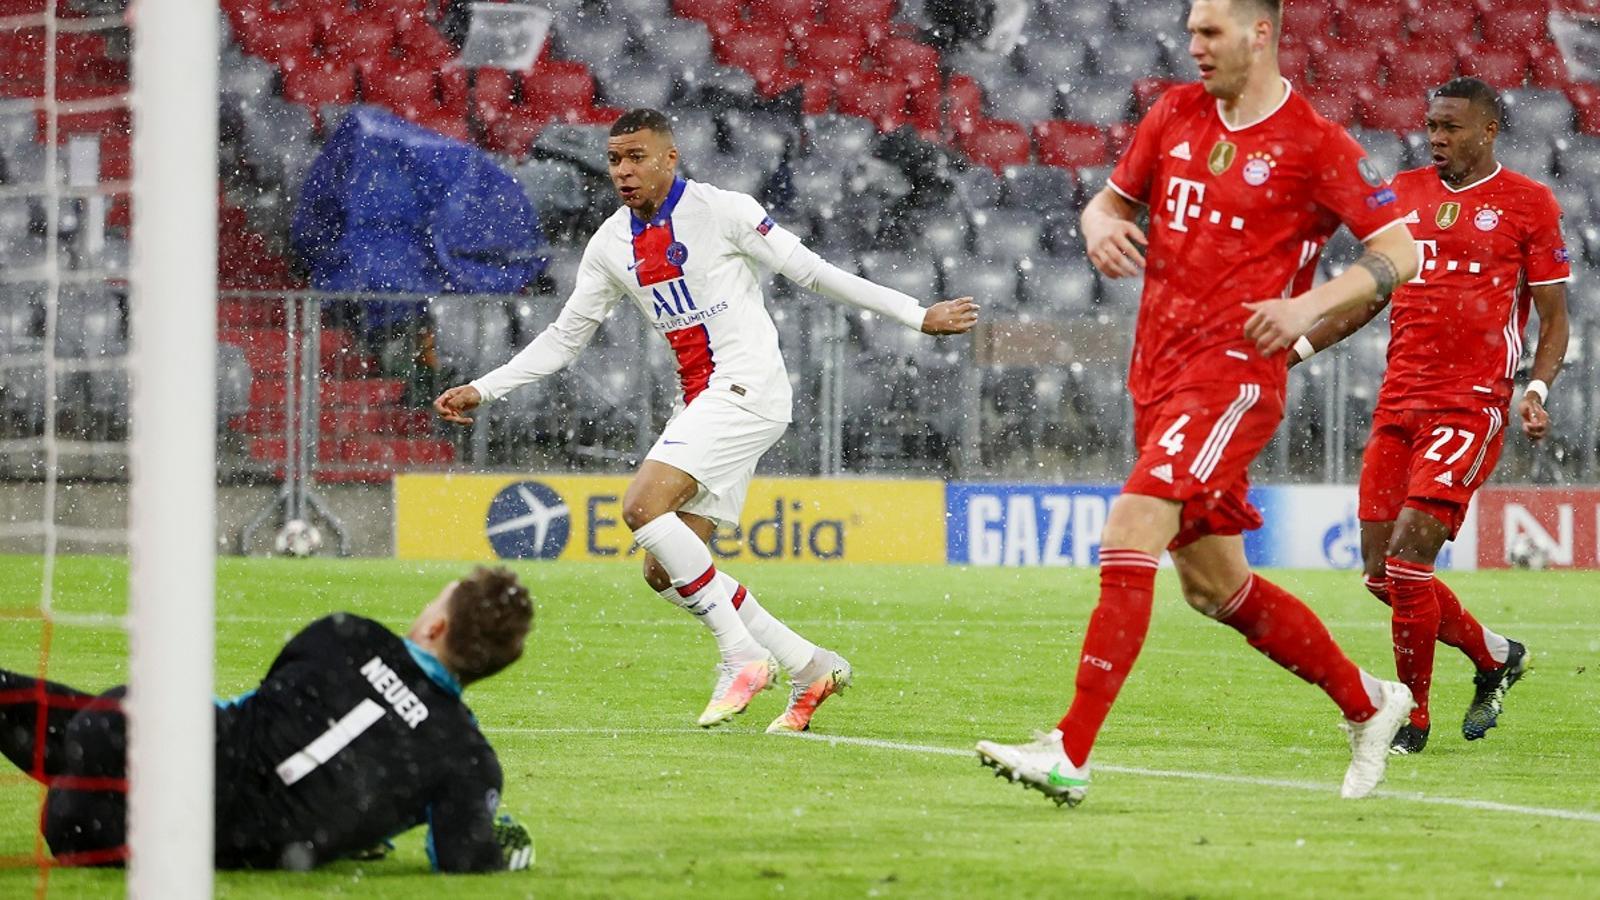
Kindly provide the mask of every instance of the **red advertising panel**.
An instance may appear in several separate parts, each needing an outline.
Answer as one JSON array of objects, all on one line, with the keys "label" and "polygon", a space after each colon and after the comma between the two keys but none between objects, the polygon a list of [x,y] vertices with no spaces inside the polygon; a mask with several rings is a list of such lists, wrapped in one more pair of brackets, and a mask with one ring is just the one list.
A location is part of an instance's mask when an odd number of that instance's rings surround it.
[{"label": "red advertising panel", "polygon": [[1478,518],[1478,564],[1480,568],[1506,568],[1516,559],[1520,564],[1538,568],[1600,569],[1600,488],[1493,488],[1481,490],[1477,496]]}]

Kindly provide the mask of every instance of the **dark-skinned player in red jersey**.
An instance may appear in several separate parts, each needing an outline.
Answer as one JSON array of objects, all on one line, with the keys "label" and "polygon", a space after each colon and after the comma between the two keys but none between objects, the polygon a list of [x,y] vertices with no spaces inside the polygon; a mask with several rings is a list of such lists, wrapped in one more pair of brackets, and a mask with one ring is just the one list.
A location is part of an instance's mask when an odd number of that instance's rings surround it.
[{"label": "dark-skinned player in red jersey", "polygon": [[[1443,543],[1455,537],[1474,493],[1487,480],[1501,454],[1530,305],[1539,311],[1539,331],[1530,380],[1516,404],[1523,433],[1538,442],[1551,427],[1544,403],[1569,345],[1565,285],[1572,275],[1557,202],[1549,187],[1501,166],[1494,155],[1502,108],[1494,88],[1474,78],[1457,78],[1431,93],[1426,122],[1434,164],[1401,173],[1393,182],[1423,259],[1421,272],[1394,293],[1388,362],[1362,467],[1359,505],[1366,588],[1392,607],[1392,632],[1397,674],[1411,689],[1419,705],[1393,741],[1394,754],[1419,753],[1427,743],[1430,726],[1428,703],[1436,640],[1461,650],[1475,666],[1475,695],[1461,726],[1466,740],[1478,740],[1497,724],[1505,692],[1526,673],[1532,658],[1525,647],[1482,626],[1433,571]],[[1350,335],[1377,314],[1384,304],[1376,303],[1320,322],[1295,344],[1295,362]]]},{"label": "dark-skinned player in red jersey", "polygon": [[[1276,0],[1194,0],[1186,26],[1201,81],[1168,90],[1151,109],[1106,187],[1087,206],[1081,221],[1090,260],[1107,277],[1145,276],[1129,378],[1139,458],[1108,516],[1100,547],[1101,596],[1087,628],[1071,707],[1054,731],[1026,744],[978,743],[980,761],[1061,803],[1077,804],[1087,792],[1093,743],[1142,646],[1149,624],[1159,554],[1170,549],[1188,604],[1240,632],[1254,649],[1327,693],[1342,711],[1352,756],[1340,793],[1347,798],[1365,797],[1383,779],[1391,740],[1413,706],[1409,689],[1366,674],[1346,657],[1314,613],[1290,593],[1250,572],[1241,533],[1261,526],[1261,516],[1247,501],[1248,467],[1283,419],[1288,369],[1283,351],[1319,318],[1386,296],[1418,270],[1416,252],[1391,189],[1347,132],[1322,118],[1279,74],[1277,51],[1282,9]],[[1336,279],[1311,287],[1321,248],[1342,222],[1367,246],[1366,256]],[[1149,239],[1135,223],[1141,207],[1149,207]]]}]

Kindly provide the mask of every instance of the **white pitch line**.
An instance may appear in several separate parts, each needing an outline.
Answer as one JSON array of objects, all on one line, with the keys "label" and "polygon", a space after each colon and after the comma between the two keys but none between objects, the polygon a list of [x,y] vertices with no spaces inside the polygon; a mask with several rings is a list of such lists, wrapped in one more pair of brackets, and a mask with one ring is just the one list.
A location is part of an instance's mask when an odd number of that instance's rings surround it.
[{"label": "white pitch line", "polygon": [[[1467,809],[1600,824],[1600,812],[1508,804],[1495,801],[1429,795],[1419,792],[1378,789],[1372,793],[1372,797]],[[1198,781],[1284,789],[1331,795],[1336,793],[1336,786],[1315,782],[1202,772],[1095,764],[1098,771],[1142,777]],[[785,736],[833,745],[847,745],[929,755],[976,758],[974,751],[955,748],[851,736],[827,735],[809,732]],[[572,727],[568,728],[484,728],[487,733],[597,735],[656,734],[706,734],[755,736],[751,733],[679,728],[625,728]]]}]

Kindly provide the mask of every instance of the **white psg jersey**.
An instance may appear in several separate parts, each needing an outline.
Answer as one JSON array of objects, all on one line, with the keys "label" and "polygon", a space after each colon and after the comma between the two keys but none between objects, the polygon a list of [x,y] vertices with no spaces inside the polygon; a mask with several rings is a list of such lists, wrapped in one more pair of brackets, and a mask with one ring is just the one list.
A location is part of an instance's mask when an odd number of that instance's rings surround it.
[{"label": "white psg jersey", "polygon": [[[761,417],[784,423],[791,420],[791,387],[761,288],[762,270],[780,271],[807,287],[816,287],[818,268],[831,268],[802,246],[797,236],[775,224],[753,197],[679,178],[656,214],[646,223],[624,206],[606,220],[587,244],[572,293],[555,322],[509,363],[471,383],[486,401],[497,399],[518,385],[559,370],[575,357],[619,300],[629,297],[675,352],[682,401],[685,405],[705,393],[720,396]],[[912,327],[920,327],[924,310],[913,299],[895,292],[892,298],[846,296],[842,299],[877,309]]]}]

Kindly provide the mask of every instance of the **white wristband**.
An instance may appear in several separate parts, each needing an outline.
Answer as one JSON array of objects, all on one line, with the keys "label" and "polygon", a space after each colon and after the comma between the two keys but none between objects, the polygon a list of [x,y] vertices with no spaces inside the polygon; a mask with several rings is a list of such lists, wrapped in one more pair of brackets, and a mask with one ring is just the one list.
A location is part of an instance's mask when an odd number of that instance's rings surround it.
[{"label": "white wristband", "polygon": [[1535,379],[1529,382],[1526,388],[1526,392],[1536,394],[1540,401],[1541,405],[1546,404],[1549,392],[1549,387],[1543,380]]},{"label": "white wristband", "polygon": [[1293,350],[1297,355],[1300,361],[1304,361],[1312,357],[1317,351],[1307,337],[1303,335],[1296,340],[1293,346]]}]

